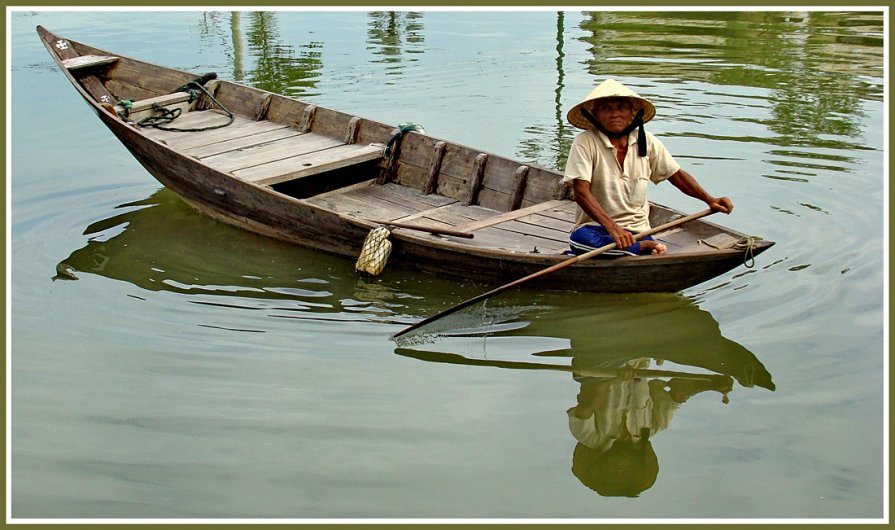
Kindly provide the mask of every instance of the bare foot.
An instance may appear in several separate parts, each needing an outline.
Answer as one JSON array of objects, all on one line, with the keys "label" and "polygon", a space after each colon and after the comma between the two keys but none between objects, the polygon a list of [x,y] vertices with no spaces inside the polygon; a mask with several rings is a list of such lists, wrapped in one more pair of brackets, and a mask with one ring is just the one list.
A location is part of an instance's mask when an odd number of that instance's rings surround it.
[{"label": "bare foot", "polygon": [[667,253],[667,248],[665,244],[654,241],[647,240],[641,242],[641,254],[661,255]]}]

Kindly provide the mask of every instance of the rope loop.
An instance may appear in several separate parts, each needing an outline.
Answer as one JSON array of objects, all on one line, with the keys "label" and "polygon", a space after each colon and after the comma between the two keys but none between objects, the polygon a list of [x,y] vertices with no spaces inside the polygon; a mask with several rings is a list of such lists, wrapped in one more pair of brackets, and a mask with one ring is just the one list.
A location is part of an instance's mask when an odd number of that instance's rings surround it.
[{"label": "rope loop", "polygon": [[180,116],[182,112],[180,108],[167,109],[157,104],[153,104],[153,109],[161,113],[160,115],[147,117],[136,123],[141,127],[153,127],[161,130],[179,132],[200,132],[225,127],[233,123],[234,115],[207,90],[203,84],[218,77],[215,73],[208,73],[179,87],[171,93],[184,92],[190,94],[189,102],[191,103],[201,97],[200,91],[206,95],[212,103],[212,107],[216,106],[225,112],[228,118],[227,122],[200,128],[180,128],[163,126]]},{"label": "rope loop", "polygon": [[161,125],[172,122],[182,114],[182,110],[178,108],[169,109],[157,103],[153,103],[152,109],[160,114],[146,117],[137,122],[137,125],[141,127],[153,127],[165,130],[169,130],[161,126]]},{"label": "rope loop", "polygon": [[120,118],[124,121],[126,121],[133,106],[133,101],[127,99],[119,101],[118,105],[122,107],[122,110],[117,112]]},{"label": "rope loop", "polygon": [[734,244],[732,248],[744,251],[744,266],[749,269],[753,268],[755,264],[754,248],[755,242],[760,239],[755,236],[746,236],[737,240]]}]

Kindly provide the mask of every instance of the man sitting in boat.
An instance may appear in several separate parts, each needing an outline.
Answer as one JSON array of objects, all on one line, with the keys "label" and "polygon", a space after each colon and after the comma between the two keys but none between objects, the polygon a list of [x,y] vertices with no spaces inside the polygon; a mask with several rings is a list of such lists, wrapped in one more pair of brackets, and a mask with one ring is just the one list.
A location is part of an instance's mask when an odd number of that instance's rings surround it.
[{"label": "man sitting in boat", "polygon": [[647,186],[649,182],[657,184],[667,179],[684,193],[705,202],[712,210],[729,214],[734,206],[728,197],[716,198],[705,191],[689,173],[682,169],[662,143],[653,135],[644,131],[643,125],[652,119],[656,112],[652,103],[613,79],[608,79],[595,88],[588,96],[569,111],[567,117],[572,125],[585,130],[576,136],[570,150],[564,174],[564,184],[572,187],[578,208],[577,218],[570,237],[570,246],[576,255],[616,242],[617,250],[605,254],[664,254],[667,246],[648,237],[636,242],[633,234],[649,229],[649,204],[647,200]]}]

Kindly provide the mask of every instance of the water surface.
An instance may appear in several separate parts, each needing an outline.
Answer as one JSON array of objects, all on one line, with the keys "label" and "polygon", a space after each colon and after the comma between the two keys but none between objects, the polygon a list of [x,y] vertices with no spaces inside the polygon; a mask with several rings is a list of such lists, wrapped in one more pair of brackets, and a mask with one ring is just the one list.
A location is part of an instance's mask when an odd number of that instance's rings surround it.
[{"label": "water surface", "polygon": [[[15,11],[11,16],[11,432],[11,511],[14,518],[872,518],[883,517],[884,333],[883,18],[880,12],[242,12],[140,12],[90,12]],[[710,192],[731,196],[737,211],[718,222],[778,242],[755,263],[678,294],[614,295],[512,291],[488,304],[493,335],[462,334],[402,349],[388,338],[405,326],[493,287],[413,273],[392,262],[379,280],[357,278],[352,262],[271,241],[201,217],[156,183],[99,123],[56,69],[33,30],[38,24],[71,38],[114,52],[200,73],[207,72],[387,123],[419,122],[433,135],[560,170],[575,132],[564,113],[605,77],[615,77],[656,103],[659,116],[648,125]],[[654,410],[653,433],[629,452],[603,450],[582,425],[588,417],[619,418],[620,409],[630,416]],[[665,185],[650,190],[652,200],[689,212],[704,207]],[[611,481],[608,466],[625,462],[635,470]],[[634,396],[639,408],[619,408],[619,395]]]}]

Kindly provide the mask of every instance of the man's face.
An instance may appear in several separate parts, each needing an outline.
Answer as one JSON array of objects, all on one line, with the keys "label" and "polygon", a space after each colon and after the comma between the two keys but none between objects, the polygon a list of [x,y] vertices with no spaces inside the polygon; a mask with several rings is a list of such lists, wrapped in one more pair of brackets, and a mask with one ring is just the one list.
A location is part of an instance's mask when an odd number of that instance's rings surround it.
[{"label": "man's face", "polygon": [[597,103],[596,108],[596,118],[607,130],[614,133],[618,133],[624,130],[633,121],[633,107],[631,101],[626,98],[607,98]]}]

